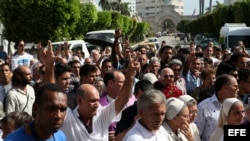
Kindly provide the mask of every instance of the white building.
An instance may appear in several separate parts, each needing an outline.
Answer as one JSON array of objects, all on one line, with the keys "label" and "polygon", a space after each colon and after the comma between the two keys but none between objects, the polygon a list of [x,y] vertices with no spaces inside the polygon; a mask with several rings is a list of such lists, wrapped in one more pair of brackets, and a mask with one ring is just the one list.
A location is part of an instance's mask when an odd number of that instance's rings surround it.
[{"label": "white building", "polygon": [[149,16],[153,16],[158,13],[161,9],[161,6],[164,5],[174,5],[174,7],[175,11],[181,15],[185,14],[184,13],[184,4],[183,0],[136,0],[136,9],[138,13],[138,15],[144,17]]},{"label": "white building", "polygon": [[120,2],[124,3],[128,3],[128,7],[130,10],[130,15],[131,17],[135,15],[136,13],[136,0],[123,0]]},{"label": "white building", "polygon": [[224,0],[224,5],[231,5],[240,0]]}]

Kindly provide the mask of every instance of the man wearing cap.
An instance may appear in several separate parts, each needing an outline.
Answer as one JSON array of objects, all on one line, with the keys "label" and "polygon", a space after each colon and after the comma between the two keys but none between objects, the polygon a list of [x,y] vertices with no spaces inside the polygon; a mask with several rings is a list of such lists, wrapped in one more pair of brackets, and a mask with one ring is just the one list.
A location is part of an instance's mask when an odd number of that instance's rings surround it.
[{"label": "man wearing cap", "polygon": [[128,131],[126,135],[123,139],[122,141],[142,141],[146,140],[157,141],[157,140],[168,141],[171,139],[169,135],[164,129],[162,126],[162,123],[165,117],[166,110],[165,97],[160,91],[156,90],[148,90],[150,91],[146,91],[141,97],[139,102],[138,100],[138,113],[140,118],[136,122],[134,126]]},{"label": "man wearing cap", "polygon": [[171,137],[171,140],[176,141],[182,140],[183,141],[188,141],[193,140],[193,137],[190,131],[189,126],[189,110],[185,103],[177,98],[171,97],[173,98],[168,98],[166,102],[167,111],[166,114],[166,118],[164,122],[163,121],[163,126],[168,133]]},{"label": "man wearing cap", "polygon": [[221,74],[223,75],[218,76],[215,83],[215,94],[209,98],[208,98],[204,100],[200,103],[198,105],[198,114],[195,120],[195,122],[200,131],[201,141],[209,141],[209,139],[212,133],[217,127],[217,126],[219,115],[221,108],[221,103],[227,98],[234,98],[236,97],[239,90],[238,85],[236,78],[231,75],[225,74]]}]

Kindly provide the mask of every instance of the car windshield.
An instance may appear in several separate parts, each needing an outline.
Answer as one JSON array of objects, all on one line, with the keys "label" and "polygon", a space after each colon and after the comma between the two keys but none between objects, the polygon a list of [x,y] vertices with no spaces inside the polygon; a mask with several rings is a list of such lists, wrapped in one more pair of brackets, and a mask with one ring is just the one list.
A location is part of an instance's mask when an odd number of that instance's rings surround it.
[{"label": "car windshield", "polygon": [[148,39],[149,42],[157,42],[157,39]]}]

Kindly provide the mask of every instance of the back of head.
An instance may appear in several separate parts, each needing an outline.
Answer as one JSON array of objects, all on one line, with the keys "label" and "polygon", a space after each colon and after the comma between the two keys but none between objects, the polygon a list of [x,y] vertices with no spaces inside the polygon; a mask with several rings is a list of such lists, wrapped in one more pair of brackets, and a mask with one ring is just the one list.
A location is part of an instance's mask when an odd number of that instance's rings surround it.
[{"label": "back of head", "polygon": [[96,72],[97,71],[97,67],[94,65],[88,64],[84,64],[86,65],[81,66],[80,71],[80,76],[83,77],[81,76],[86,76],[90,73],[92,72]]},{"label": "back of head", "polygon": [[165,99],[166,101],[165,97],[161,91],[153,89],[145,91],[143,95],[141,96],[140,101],[139,100],[137,104],[138,110],[139,112],[139,110],[143,110],[145,111],[149,109],[150,107],[151,106],[157,104],[165,104]]},{"label": "back of head", "polygon": [[220,76],[222,74],[227,74],[232,71],[237,70],[236,66],[235,65],[230,63],[231,62],[221,62],[218,67],[217,69],[216,76]]},{"label": "back of head", "polygon": [[236,79],[232,76],[227,74],[223,74],[221,75],[216,78],[215,85],[215,91],[216,93],[221,90],[223,86],[228,85],[230,84],[232,79]]},{"label": "back of head", "polygon": [[25,66],[18,66],[13,72],[12,80],[10,81],[12,81],[12,85],[13,87],[17,87],[21,85],[22,85],[23,79],[23,77],[22,77],[24,73],[24,68],[26,68],[24,67],[29,68]]},{"label": "back of head", "polygon": [[249,82],[250,72],[250,70],[248,69],[242,69],[244,70],[239,70],[239,75],[238,73],[239,78],[239,82],[243,81],[248,82]]},{"label": "back of head", "polygon": [[137,95],[139,91],[139,90],[143,92],[153,89],[153,84],[148,80],[143,79],[139,81],[135,84],[134,90],[135,94],[134,92],[135,96],[137,96]]},{"label": "back of head", "polygon": [[153,84],[158,80],[156,76],[154,75],[156,74],[150,73],[146,73],[145,75],[144,73],[142,80],[147,80],[152,84]]}]

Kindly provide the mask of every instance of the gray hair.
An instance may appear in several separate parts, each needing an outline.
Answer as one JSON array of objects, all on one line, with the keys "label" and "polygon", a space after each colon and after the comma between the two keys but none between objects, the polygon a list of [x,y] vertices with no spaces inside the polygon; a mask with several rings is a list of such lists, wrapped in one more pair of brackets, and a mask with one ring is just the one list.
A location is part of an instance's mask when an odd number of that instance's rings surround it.
[{"label": "gray hair", "polygon": [[144,110],[144,111],[148,110],[149,107],[155,104],[162,104],[166,105],[165,104],[166,99],[164,95],[161,91],[153,89],[149,90],[148,90],[144,92],[137,104],[138,111],[140,110]]},{"label": "gray hair", "polygon": [[175,64],[178,65],[182,66],[182,62],[178,59],[172,59],[169,63],[169,65],[170,67]]},{"label": "gray hair", "polygon": [[152,57],[149,61],[149,65],[151,65],[151,64],[156,62],[156,63],[160,64],[160,61],[158,57]]}]

